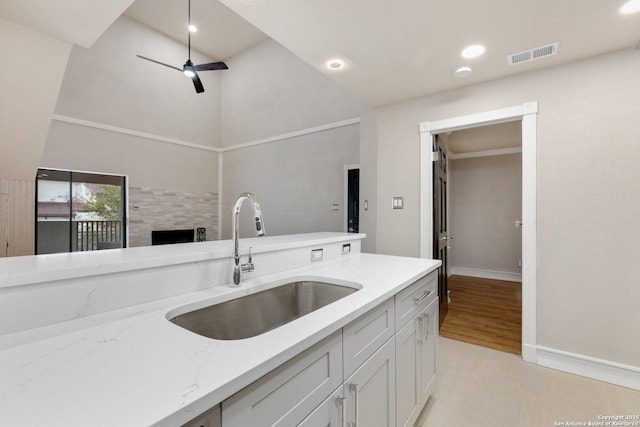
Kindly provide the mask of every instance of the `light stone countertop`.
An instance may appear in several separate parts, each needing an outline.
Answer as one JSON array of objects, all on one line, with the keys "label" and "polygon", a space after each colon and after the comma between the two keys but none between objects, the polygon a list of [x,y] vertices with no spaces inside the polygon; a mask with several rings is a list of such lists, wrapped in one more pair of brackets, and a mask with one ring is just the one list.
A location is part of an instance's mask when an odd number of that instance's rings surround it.
[{"label": "light stone countertop", "polygon": [[[0,425],[93,426],[179,426],[240,390],[310,346],[339,329],[439,266],[440,261],[369,254],[354,253],[337,260],[327,261],[249,280],[239,288],[220,286],[58,324],[50,337],[0,351]],[[186,305],[201,306],[205,303],[220,302],[299,277],[351,283],[362,287],[359,291],[292,322],[253,338],[230,341],[208,339],[180,328],[167,320],[167,314]],[[281,244],[291,247],[290,241]]]},{"label": "light stone countertop", "polygon": [[[233,256],[233,243],[230,239],[213,241],[129,248],[125,250],[110,250],[66,253],[0,258],[0,288],[4,288],[37,283],[71,279],[91,275],[116,273],[156,267],[176,265],[198,261],[212,260]],[[247,255],[247,248],[251,246],[253,254],[257,254],[318,244],[325,244],[345,240],[346,233],[328,232],[318,232],[279,236],[270,236],[263,238],[241,238],[240,255]],[[353,233],[347,235],[354,240],[364,238],[364,234]]]}]

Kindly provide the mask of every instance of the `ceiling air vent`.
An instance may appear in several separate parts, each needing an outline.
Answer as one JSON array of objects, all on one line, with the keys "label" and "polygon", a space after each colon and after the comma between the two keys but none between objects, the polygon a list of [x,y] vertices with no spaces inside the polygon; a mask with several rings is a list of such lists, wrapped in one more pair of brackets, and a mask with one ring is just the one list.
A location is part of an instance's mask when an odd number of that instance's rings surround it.
[{"label": "ceiling air vent", "polygon": [[550,44],[511,54],[507,56],[508,65],[513,65],[538,59],[556,54],[558,50],[559,42],[555,42]]}]

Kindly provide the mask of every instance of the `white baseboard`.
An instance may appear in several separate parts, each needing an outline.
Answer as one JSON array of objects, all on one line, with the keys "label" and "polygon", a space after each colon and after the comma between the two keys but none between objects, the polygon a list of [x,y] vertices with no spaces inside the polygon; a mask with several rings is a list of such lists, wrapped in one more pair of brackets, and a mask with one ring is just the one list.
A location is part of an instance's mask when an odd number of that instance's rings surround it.
[{"label": "white baseboard", "polygon": [[605,360],[545,347],[541,346],[537,346],[537,364],[543,366],[578,375],[618,385],[636,390],[640,390],[640,367],[622,364]]},{"label": "white baseboard", "polygon": [[450,267],[450,275],[457,275],[490,279],[507,281],[522,282],[522,274],[516,273],[507,272],[472,268],[458,267]]}]

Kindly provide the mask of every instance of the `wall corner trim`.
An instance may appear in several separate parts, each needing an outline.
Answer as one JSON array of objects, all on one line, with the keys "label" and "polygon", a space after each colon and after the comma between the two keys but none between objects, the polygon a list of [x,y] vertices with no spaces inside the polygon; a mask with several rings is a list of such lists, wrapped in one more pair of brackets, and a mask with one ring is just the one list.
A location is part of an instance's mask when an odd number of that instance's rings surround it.
[{"label": "wall corner trim", "polygon": [[232,151],[264,144],[274,142],[324,131],[360,123],[360,117],[353,118],[329,123],[300,130],[261,139],[233,145],[225,147],[219,150],[222,152]]},{"label": "wall corner trim", "polygon": [[546,367],[618,385],[636,390],[640,390],[640,367],[628,365],[556,349],[542,346],[537,346],[537,364]]},{"label": "wall corner trim", "polygon": [[88,127],[138,137],[187,147],[220,153],[221,149],[218,148],[181,140],[138,131],[86,120],[62,115],[55,114],[52,116],[52,120]]}]

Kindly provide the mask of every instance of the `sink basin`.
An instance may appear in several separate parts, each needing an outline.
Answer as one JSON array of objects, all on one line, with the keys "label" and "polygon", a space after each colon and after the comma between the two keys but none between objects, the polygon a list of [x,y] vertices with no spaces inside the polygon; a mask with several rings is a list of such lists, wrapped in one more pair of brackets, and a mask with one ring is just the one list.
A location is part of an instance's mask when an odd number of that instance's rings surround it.
[{"label": "sink basin", "polygon": [[298,281],[288,283],[266,290],[178,315],[169,319],[173,323],[197,334],[218,340],[235,340],[256,336],[290,322],[353,293],[359,289],[351,287],[316,281]]}]

